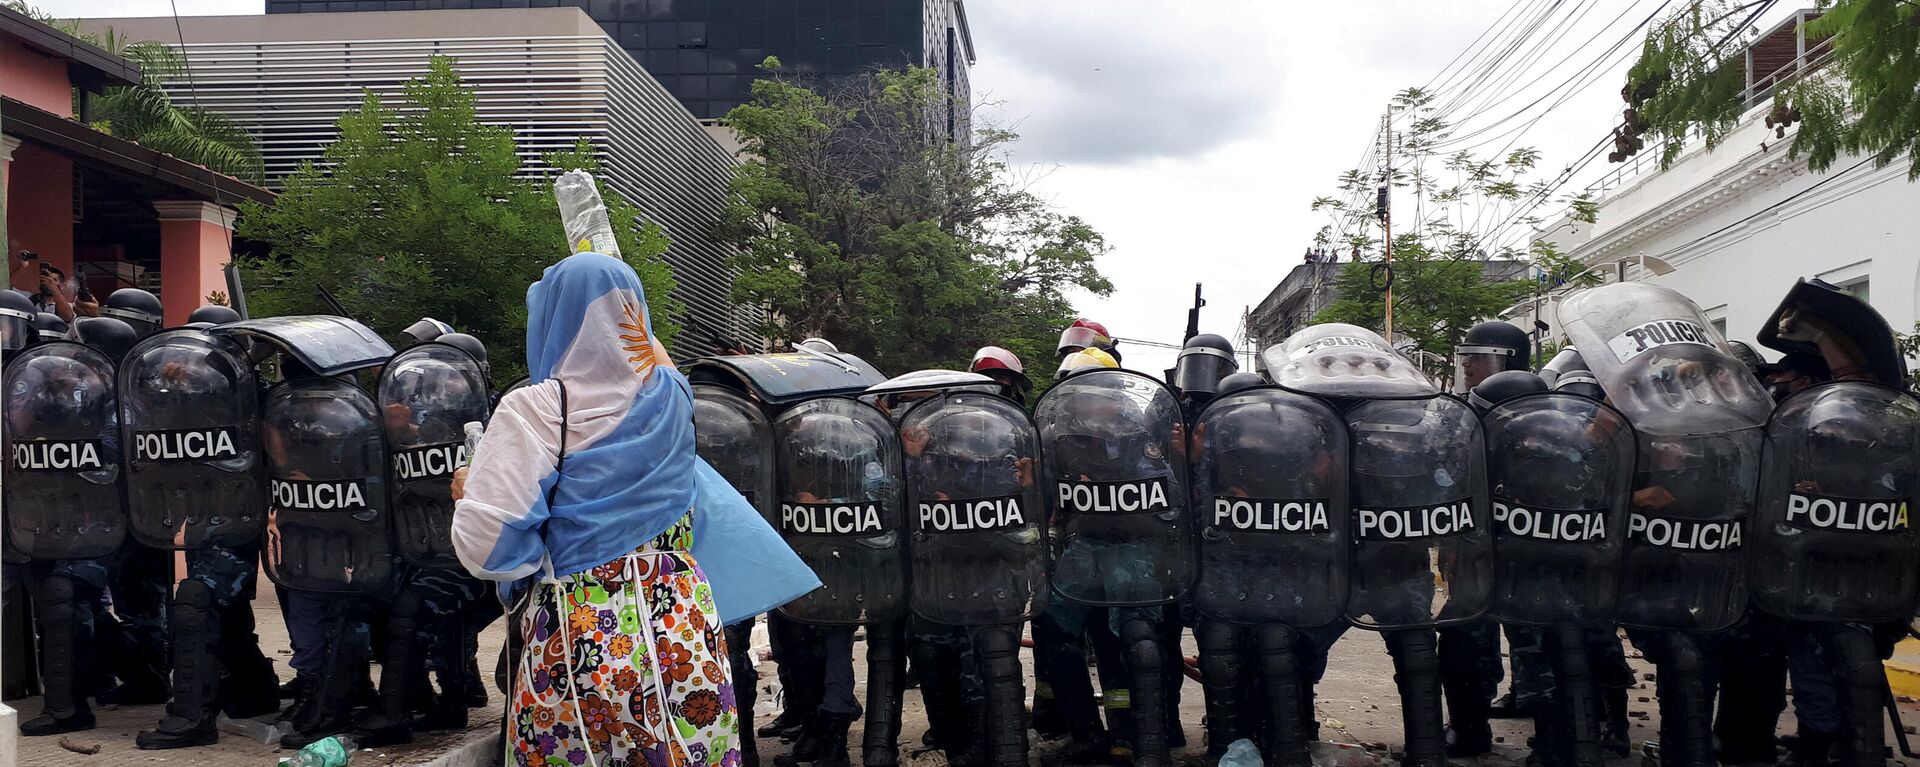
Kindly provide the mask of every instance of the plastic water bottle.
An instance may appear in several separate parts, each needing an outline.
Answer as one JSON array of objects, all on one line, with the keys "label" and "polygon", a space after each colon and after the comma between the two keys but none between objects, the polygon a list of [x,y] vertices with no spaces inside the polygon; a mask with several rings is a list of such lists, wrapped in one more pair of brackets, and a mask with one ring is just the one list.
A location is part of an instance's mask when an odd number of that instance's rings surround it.
[{"label": "plastic water bottle", "polygon": [[470,421],[465,423],[463,427],[464,435],[465,464],[470,466],[484,434],[485,425],[478,421]]},{"label": "plastic water bottle", "polygon": [[619,258],[621,254],[604,204],[593,177],[585,171],[575,170],[560,175],[555,181],[554,190],[568,244],[569,253],[592,251]]},{"label": "plastic water bottle", "polygon": [[310,744],[298,752],[292,761],[293,767],[346,767],[349,763],[354,746],[353,740],[347,736],[332,736]]}]

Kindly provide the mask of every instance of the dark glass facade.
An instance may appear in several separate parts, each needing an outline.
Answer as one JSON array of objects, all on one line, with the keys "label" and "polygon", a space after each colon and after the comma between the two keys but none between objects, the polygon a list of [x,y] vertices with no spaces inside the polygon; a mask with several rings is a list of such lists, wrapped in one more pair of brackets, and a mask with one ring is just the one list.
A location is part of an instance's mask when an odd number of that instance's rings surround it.
[{"label": "dark glass facade", "polygon": [[[954,103],[970,104],[967,70],[972,52],[962,0],[266,0],[267,13],[513,8],[571,6],[584,10],[697,118],[715,119],[749,98],[758,64],[769,55],[779,57],[787,71],[830,78],[878,67],[927,66],[939,72]],[[953,115],[943,127],[953,136],[964,132],[963,115]]]}]

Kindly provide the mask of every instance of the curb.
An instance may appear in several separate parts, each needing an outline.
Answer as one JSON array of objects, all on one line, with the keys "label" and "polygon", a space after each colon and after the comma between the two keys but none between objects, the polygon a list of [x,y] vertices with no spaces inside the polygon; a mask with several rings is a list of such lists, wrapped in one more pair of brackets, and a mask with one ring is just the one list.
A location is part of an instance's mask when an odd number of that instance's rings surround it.
[{"label": "curb", "polygon": [[487,728],[475,737],[471,737],[425,761],[408,763],[409,767],[500,767],[502,752],[501,736],[496,728]]}]

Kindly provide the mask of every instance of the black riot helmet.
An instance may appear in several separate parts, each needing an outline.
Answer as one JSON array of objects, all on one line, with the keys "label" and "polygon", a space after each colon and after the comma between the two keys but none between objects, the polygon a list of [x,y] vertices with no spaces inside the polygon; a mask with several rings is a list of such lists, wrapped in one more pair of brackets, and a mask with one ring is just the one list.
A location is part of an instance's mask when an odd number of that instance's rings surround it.
[{"label": "black riot helmet", "polygon": [[69,324],[56,314],[49,312],[37,312],[34,319],[33,323],[38,339],[42,342],[65,340],[69,338]]},{"label": "black riot helmet", "polygon": [[1242,390],[1266,385],[1267,381],[1260,374],[1247,372],[1236,372],[1221,378],[1216,396],[1224,396]]},{"label": "black riot helmet", "polygon": [[402,331],[414,344],[436,340],[444,334],[455,332],[449,324],[430,317],[423,317]]},{"label": "black riot helmet", "polygon": [[101,310],[103,315],[120,319],[127,322],[141,338],[164,328],[163,308],[159,299],[151,293],[142,289],[129,287],[116,290],[108,297]]},{"label": "black riot helmet", "polygon": [[9,289],[0,289],[0,349],[9,352],[18,351],[31,345],[36,339],[34,320],[37,311],[31,299],[21,292]]},{"label": "black riot helmet", "polygon": [[1477,411],[1484,413],[1500,402],[1520,395],[1547,391],[1548,387],[1539,375],[1526,370],[1510,370],[1493,374],[1472,389],[1469,395],[1469,401]]},{"label": "black riot helmet", "polygon": [[210,304],[195,309],[188,318],[188,323],[209,323],[213,325],[217,325],[240,321],[242,319],[238,312],[226,306]]},{"label": "black riot helmet", "polygon": [[1763,377],[1762,368],[1766,363],[1764,359],[1760,356],[1752,346],[1742,341],[1730,340],[1727,343],[1732,352],[1732,356],[1743,364],[1757,377]]},{"label": "black riot helmet", "polygon": [[1530,339],[1525,331],[1509,323],[1498,321],[1490,321],[1477,324],[1470,328],[1455,349],[1454,361],[1456,370],[1455,389],[1461,391],[1473,389],[1490,376],[1501,371],[1526,370],[1529,366]]},{"label": "black riot helmet", "polygon": [[490,367],[488,361],[487,352],[483,342],[471,335],[457,332],[443,334],[434,340],[441,343],[456,347],[467,353],[479,363],[483,376],[490,376]]},{"label": "black riot helmet", "polygon": [[1198,400],[1209,399],[1217,393],[1221,378],[1238,371],[1233,347],[1227,339],[1215,334],[1198,334],[1185,343],[1176,361],[1172,384],[1182,395]]},{"label": "black riot helmet", "polygon": [[125,321],[110,317],[85,317],[77,320],[75,329],[80,342],[94,348],[110,359],[117,362],[122,359],[139,338],[137,332]]}]

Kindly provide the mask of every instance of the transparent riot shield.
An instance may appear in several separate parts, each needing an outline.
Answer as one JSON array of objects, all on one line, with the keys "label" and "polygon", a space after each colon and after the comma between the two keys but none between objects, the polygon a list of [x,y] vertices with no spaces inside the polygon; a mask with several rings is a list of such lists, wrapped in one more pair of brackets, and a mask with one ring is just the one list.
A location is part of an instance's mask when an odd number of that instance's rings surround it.
[{"label": "transparent riot shield", "polygon": [[1771,399],[1744,365],[1730,355],[1722,339],[1695,305],[1675,291],[1642,283],[1617,283],[1576,293],[1558,305],[1559,320],[1614,407],[1630,420],[1638,436],[1639,454],[1628,525],[1624,570],[1616,610],[1617,622],[1632,627],[1706,632],[1726,628],[1739,618],[1749,602],[1743,548],[1755,497],[1762,431],[1772,407]]},{"label": "transparent riot shield", "polygon": [[1186,478],[1185,431],[1180,405],[1172,392],[1156,380],[1123,369],[1101,369],[1075,374],[1057,383],[1037,401],[1034,413],[1040,434],[1046,483],[1042,488],[1053,511],[1054,551],[1053,586],[1060,598],[1095,606],[1142,606],[1170,603],[1183,597],[1197,580],[1194,527]]},{"label": "transparent riot shield", "polygon": [[693,385],[696,453],[705,460],[772,524],[778,524],[778,509],[775,499],[776,476],[772,427],[760,407],[728,387],[710,384]]},{"label": "transparent riot shield", "polygon": [[1349,534],[1348,435],[1344,422],[1330,406],[1315,398],[1271,388],[1243,390],[1212,401],[1195,422],[1193,433],[1193,504],[1199,516],[1199,585],[1193,596],[1194,605],[1208,618],[1250,625],[1275,623],[1298,627],[1322,626],[1340,619],[1346,607],[1352,542]]},{"label": "transparent riot shield", "polygon": [[269,483],[269,516],[264,548],[265,571],[277,585],[301,591],[363,594],[379,592],[391,583],[397,564],[390,532],[386,449],[376,404],[364,391],[347,382],[330,378],[301,378],[282,383],[269,392],[262,414],[262,443],[267,456]]},{"label": "transparent riot shield", "polygon": [[1533,625],[1611,620],[1621,572],[1636,445],[1631,426],[1619,412],[1591,398],[1560,392],[1546,392],[1507,399],[1484,414],[1495,548],[1495,592],[1490,614],[1501,622]]},{"label": "transparent riot shield", "polygon": [[127,470],[128,509],[133,537],[146,546],[175,550],[241,546],[254,540],[265,527],[266,482],[259,440],[259,390],[253,370],[239,346],[196,329],[175,329],[143,338],[124,358],[119,369],[120,408]]},{"label": "transparent riot shield", "polygon": [[1381,336],[1367,329],[1343,323],[1324,323],[1306,327],[1261,354],[1271,380],[1285,389],[1319,396],[1364,399],[1432,396],[1438,390],[1413,363],[1393,350]]},{"label": "transparent riot shield", "polygon": [[897,620],[907,611],[907,583],[900,445],[897,434],[886,416],[873,407],[851,399],[828,397],[803,402],[782,412],[773,424],[776,464],[779,469],[778,509],[771,522],[822,582],[822,587],[778,609],[789,618],[812,624],[869,624]]},{"label": "transparent riot shield", "polygon": [[4,369],[6,473],[3,490],[5,523],[11,545],[34,560],[91,558],[113,553],[125,541],[129,526],[121,491],[122,461],[113,363],[98,351],[78,343],[60,341],[41,344],[16,354]]},{"label": "transparent riot shield", "polygon": [[358,322],[348,318],[326,315],[304,315],[260,318],[225,324],[207,330],[215,336],[258,339],[288,353],[315,375],[331,376],[363,369],[381,364],[393,355],[393,349],[377,334]]},{"label": "transparent riot shield", "polygon": [[1797,393],[1780,404],[1767,428],[1761,463],[1759,500],[1748,557],[1753,603],[1761,609],[1788,620],[1878,623],[1906,618],[1916,596],[1920,541],[1909,517],[1920,486],[1920,399],[1889,387],[1866,382],[1844,381],[1825,384]]},{"label": "transparent riot shield", "polygon": [[1355,541],[1347,617],[1355,625],[1372,631],[1452,625],[1482,616],[1489,604],[1493,587],[1492,548],[1482,429],[1469,405],[1446,395],[1420,399],[1367,401],[1345,413],[1352,445],[1352,532]]},{"label": "transparent riot shield", "polygon": [[965,626],[1007,623],[1029,619],[1044,609],[1048,598],[1046,520],[1038,482],[1039,436],[1030,419],[1016,404],[998,395],[952,390],[917,404],[901,422],[911,547],[911,605],[916,615],[936,623]]},{"label": "transparent riot shield", "polygon": [[452,473],[466,464],[465,423],[486,422],[491,412],[488,385],[480,363],[463,349],[432,341],[410,347],[390,358],[379,379],[376,396],[388,449],[394,543],[398,554],[413,566],[454,571],[462,568],[452,544],[453,501],[451,497]]}]

